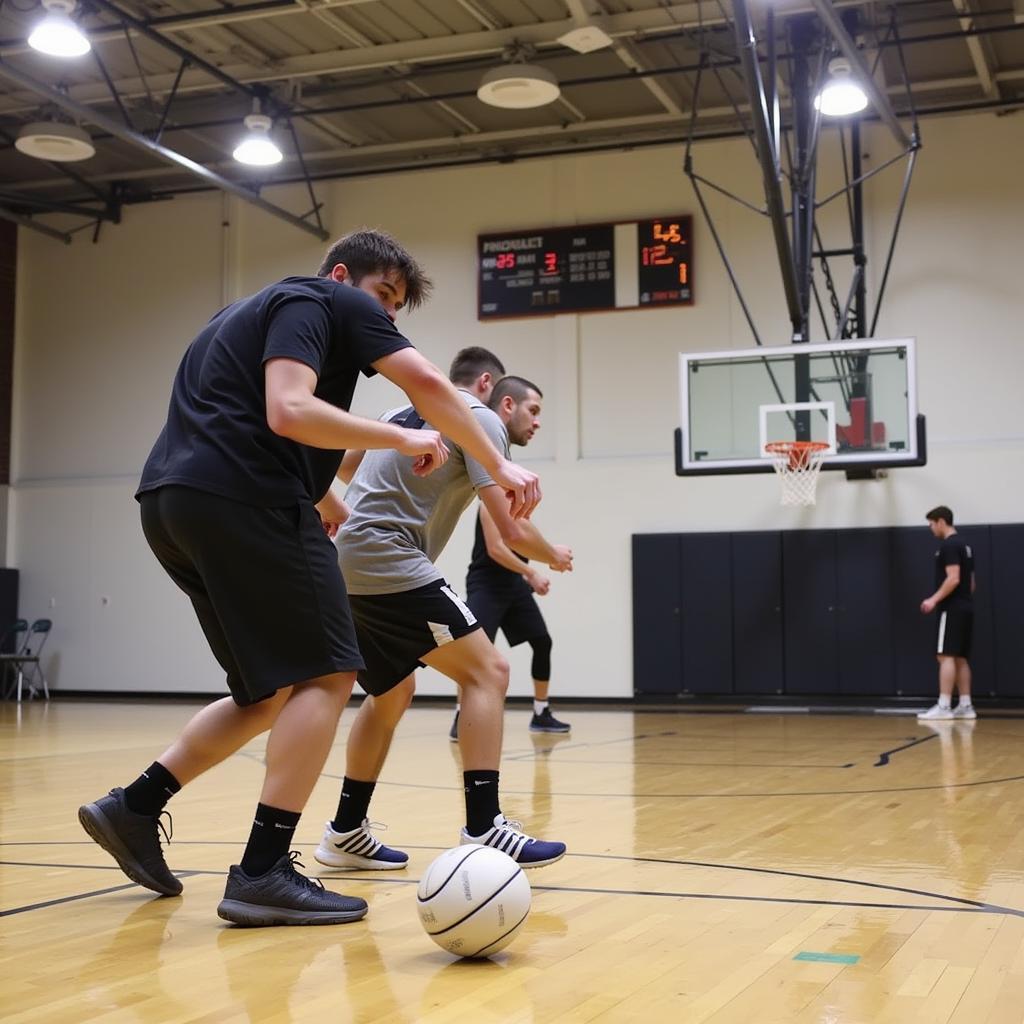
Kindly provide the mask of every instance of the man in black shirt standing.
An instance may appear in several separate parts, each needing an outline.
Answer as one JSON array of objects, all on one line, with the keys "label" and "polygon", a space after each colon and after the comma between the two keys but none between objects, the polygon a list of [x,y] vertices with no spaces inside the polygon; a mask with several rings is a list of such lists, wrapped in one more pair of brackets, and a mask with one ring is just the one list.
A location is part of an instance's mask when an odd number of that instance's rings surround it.
[{"label": "man in black shirt standing", "polygon": [[[137,494],[146,540],[169,576],[189,596],[212,651],[225,672],[231,696],[212,703],[195,715],[178,738],[136,781],[80,808],[81,825],[132,880],[162,895],[178,895],[183,887],[164,861],[157,827],[167,802],[180,788],[268,729],[265,780],[242,862],[231,867],[219,916],[243,925],[331,924],[360,919],[367,903],[330,892],[296,872],[289,842],[335,736],[338,719],[363,666],[332,537],[348,511],[330,489],[345,449],[394,449],[412,459],[417,475],[430,474],[449,457],[441,431],[477,459],[510,498],[513,517],[527,516],[540,498],[537,477],[510,462],[496,449],[445,375],[419,354],[393,325],[398,309],[420,305],[431,287],[418,265],[396,241],[381,232],[365,230],[347,235],[332,246],[315,277],[290,277],[230,306],[215,316],[187,349],[175,379],[166,423],[145,465]],[[436,430],[418,430],[353,416],[348,411],[358,376],[380,373],[399,386]]]},{"label": "man in black shirt standing", "polygon": [[[529,726],[530,732],[568,734],[571,726],[553,715],[548,701],[551,673],[552,639],[534,595],[545,596],[550,590],[550,580],[531,565],[530,560],[511,549],[504,541],[497,524],[481,502],[476,523],[474,544],[467,576],[466,602],[493,644],[500,628],[511,647],[527,642],[532,649],[531,670],[534,691],[533,712]],[[514,382],[520,378],[506,377],[491,389],[506,406],[506,416],[511,417],[514,409],[531,410],[530,393]],[[512,444],[527,445],[539,426],[539,420],[526,418],[523,422],[509,427]],[[548,545],[557,557],[548,567],[557,573],[572,569],[572,551],[564,545]],[[458,742],[460,708],[458,704],[448,736],[452,742]],[[533,525],[528,525],[542,543],[547,543]],[[538,414],[540,396],[532,396]],[[503,394],[494,390],[504,387]]]},{"label": "man in black shirt standing", "polygon": [[[935,553],[935,592],[921,603],[922,614],[938,612],[936,653],[939,666],[939,697],[937,703],[917,716],[920,720],[976,719],[971,699],[971,672],[969,663],[973,623],[973,595],[975,584],[973,552],[953,528],[953,513],[947,506],[938,506],[927,513],[930,530],[940,543]],[[957,707],[953,710],[951,697],[955,686],[959,696]]]}]

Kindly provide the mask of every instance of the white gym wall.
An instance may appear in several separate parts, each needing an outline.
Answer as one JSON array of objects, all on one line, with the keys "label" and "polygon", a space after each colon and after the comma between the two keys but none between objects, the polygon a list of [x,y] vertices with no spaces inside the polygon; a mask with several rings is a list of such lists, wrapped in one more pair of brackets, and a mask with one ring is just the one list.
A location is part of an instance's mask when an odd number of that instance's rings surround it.
[{"label": "white gym wall", "polygon": [[[816,509],[781,509],[772,475],[679,479],[673,473],[672,432],[678,420],[677,352],[750,347],[752,339],[682,168],[682,146],[345,180],[317,186],[334,236],[364,224],[391,230],[422,262],[436,282],[435,298],[399,326],[445,370],[457,348],[478,343],[497,351],[510,371],[536,380],[547,396],[542,430],[522,458],[541,474],[546,497],[535,520],[551,539],[574,547],[577,570],[555,581],[541,604],[555,640],[552,696],[629,697],[632,693],[630,534],[640,532],[921,524],[928,507],[949,503],[963,522],[1019,522],[1024,504],[1019,248],[1024,209],[1019,176],[1024,154],[1019,118],[984,116],[925,121],[920,155],[877,337],[918,337],[920,406],[928,418],[929,465],[893,471],[885,481],[848,483],[842,473],[823,474]],[[326,246],[258,210],[213,193],[125,209],[121,226],[105,226],[98,246],[81,233],[70,248],[25,230],[20,231],[12,479],[6,528],[6,564],[21,569],[21,614],[53,617],[51,686],[73,690],[223,692],[223,682],[185,599],[162,573],[143,541],[132,495],[146,455],[163,421],[174,370],[188,341],[220,305],[289,273],[314,273]],[[479,323],[476,318],[476,234],[483,232],[685,213],[695,215],[694,307]],[[715,217],[766,344],[786,343],[788,328],[768,221],[718,198]],[[699,145],[695,154],[701,174],[757,201],[760,174],[747,140]],[[877,288],[902,171],[893,167],[871,182],[867,201],[871,290]],[[440,565],[462,591],[473,521],[468,514]],[[361,383],[355,410],[372,415],[399,399],[391,385],[375,380]],[[513,653],[513,695],[530,694],[528,648]],[[892,152],[882,128],[866,131],[867,168]],[[304,189],[268,191],[268,198],[292,209],[306,208]],[[421,693],[450,693],[452,686],[432,673],[422,673]]]}]

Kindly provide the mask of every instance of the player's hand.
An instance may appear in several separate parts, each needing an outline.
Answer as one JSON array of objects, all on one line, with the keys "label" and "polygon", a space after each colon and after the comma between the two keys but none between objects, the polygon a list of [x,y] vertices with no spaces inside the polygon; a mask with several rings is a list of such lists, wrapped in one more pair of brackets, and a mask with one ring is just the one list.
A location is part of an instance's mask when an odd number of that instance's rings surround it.
[{"label": "player's hand", "polygon": [[449,458],[449,450],[445,444],[441,435],[438,431],[423,429],[403,429],[401,440],[395,449],[402,454],[414,457],[413,471],[418,476],[425,476],[442,466]]},{"label": "player's hand", "polygon": [[552,571],[559,572],[573,571],[573,553],[569,547],[561,545],[554,545],[553,548],[556,557],[547,564]]},{"label": "player's hand", "polygon": [[931,597],[921,602],[920,609],[923,614],[929,614],[934,610],[936,603]]},{"label": "player's hand", "polygon": [[525,575],[526,580],[535,594],[542,596],[546,595],[550,589],[550,580],[536,571],[532,571]]},{"label": "player's hand", "polygon": [[321,501],[317,503],[316,507],[326,534],[333,540],[336,536],[340,527],[348,518],[351,510],[345,502],[329,491]]},{"label": "player's hand", "polygon": [[513,519],[528,518],[542,498],[538,475],[505,459],[493,476],[495,483],[503,488],[510,501],[510,512]]}]

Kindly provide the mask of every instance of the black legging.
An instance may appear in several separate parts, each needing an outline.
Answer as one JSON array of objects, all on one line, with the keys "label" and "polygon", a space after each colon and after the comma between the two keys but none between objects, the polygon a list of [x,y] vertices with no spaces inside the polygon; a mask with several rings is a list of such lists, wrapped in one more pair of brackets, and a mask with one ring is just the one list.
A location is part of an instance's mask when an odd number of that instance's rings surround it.
[{"label": "black legging", "polygon": [[551,674],[551,664],[552,638],[546,633],[544,636],[528,640],[533,652],[531,668],[531,674],[533,679],[540,682],[549,682]]}]

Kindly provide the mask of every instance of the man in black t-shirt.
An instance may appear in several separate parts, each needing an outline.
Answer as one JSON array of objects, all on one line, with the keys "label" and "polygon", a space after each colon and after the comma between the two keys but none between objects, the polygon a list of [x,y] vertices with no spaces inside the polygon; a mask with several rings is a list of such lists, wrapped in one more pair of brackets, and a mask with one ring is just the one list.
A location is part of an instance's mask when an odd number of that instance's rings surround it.
[{"label": "man in black t-shirt", "polygon": [[[171,795],[268,728],[265,777],[249,840],[239,865],[231,866],[219,916],[243,925],[330,924],[360,919],[368,910],[365,901],[337,895],[299,874],[288,851],[292,835],[335,736],[337,723],[362,664],[332,537],[348,512],[331,490],[345,449],[394,449],[415,460],[415,473],[426,476],[448,459],[442,431],[478,460],[510,498],[512,516],[527,516],[540,498],[537,477],[510,462],[496,449],[445,375],[419,354],[393,325],[398,309],[423,302],[430,284],[409,254],[387,234],[366,230],[343,237],[328,252],[316,277],[290,277],[220,311],[188,347],[175,378],[166,423],[146,463],[137,494],[146,540],[169,576],[189,596],[212,651],[225,672],[231,695],[200,710],[166,751],[136,781],[78,809],[82,826],[132,880],[162,895],[178,895],[183,887],[162,858],[158,822]],[[399,386],[436,430],[418,430],[353,416],[348,411],[358,376],[380,373]]]},{"label": "man in black t-shirt", "polygon": [[[976,584],[972,549],[957,533],[953,526],[953,513],[947,506],[938,506],[927,513],[930,530],[940,543],[935,553],[935,592],[921,603],[922,614],[938,613],[936,654],[939,665],[939,697],[937,703],[917,716],[921,720],[963,719],[974,720],[976,715],[971,698],[971,672],[969,663],[973,623],[973,594]],[[959,696],[957,707],[953,710],[951,697],[955,686]]]}]

